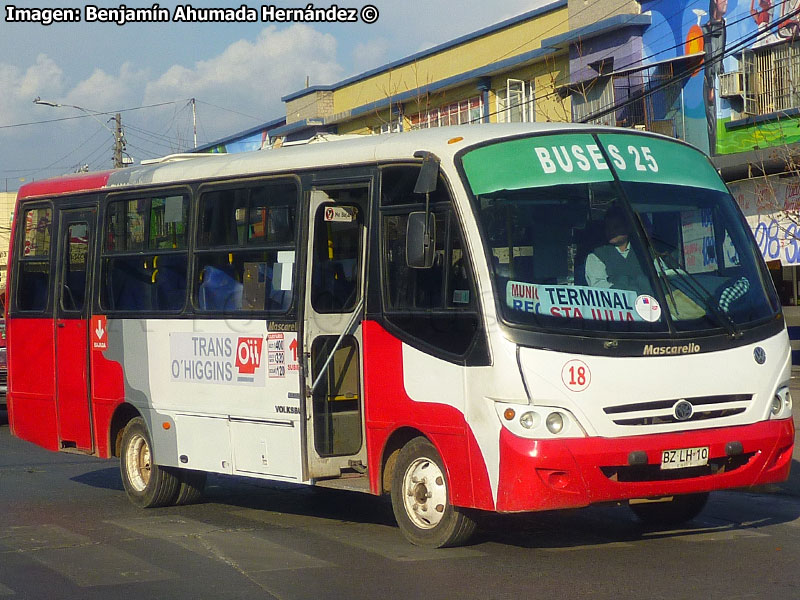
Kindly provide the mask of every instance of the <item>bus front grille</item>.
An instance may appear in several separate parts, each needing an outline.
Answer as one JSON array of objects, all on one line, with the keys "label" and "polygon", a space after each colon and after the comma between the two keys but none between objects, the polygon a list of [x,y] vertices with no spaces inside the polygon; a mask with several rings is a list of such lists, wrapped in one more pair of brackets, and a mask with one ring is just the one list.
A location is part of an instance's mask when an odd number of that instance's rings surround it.
[{"label": "bus front grille", "polygon": [[[747,394],[722,395],[672,399],[635,403],[603,408],[606,415],[611,419],[614,424],[621,426],[635,426],[683,423],[718,419],[738,415],[745,412],[751,405],[754,396]],[[685,411],[682,418],[678,418],[679,412],[676,407],[680,404],[685,408],[687,402],[692,405],[691,415],[687,417]]]}]

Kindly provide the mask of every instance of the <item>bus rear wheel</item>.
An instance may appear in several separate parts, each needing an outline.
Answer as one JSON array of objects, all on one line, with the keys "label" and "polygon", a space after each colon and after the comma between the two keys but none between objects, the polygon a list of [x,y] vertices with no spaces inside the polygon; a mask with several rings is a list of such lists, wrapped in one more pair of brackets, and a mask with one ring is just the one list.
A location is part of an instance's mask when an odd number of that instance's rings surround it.
[{"label": "bus rear wheel", "polygon": [[629,504],[631,509],[640,520],[647,525],[659,527],[680,525],[693,519],[701,513],[707,502],[709,495],[707,492],[694,494],[678,495],[669,500],[658,502],[634,503]]},{"label": "bus rear wheel", "polygon": [[142,508],[150,508],[175,504],[180,488],[180,480],[171,470],[161,467],[154,462],[153,457],[151,440],[143,419],[137,416],[129,422],[123,433],[120,454],[120,468],[123,485],[129,498],[133,504]]},{"label": "bus rear wheel", "polygon": [[442,460],[434,446],[425,438],[419,437],[412,440],[402,448],[398,455],[392,479],[391,491],[392,507],[399,527],[406,538],[415,545],[435,548],[464,545],[476,529],[475,521],[462,509],[451,505],[447,479]]}]

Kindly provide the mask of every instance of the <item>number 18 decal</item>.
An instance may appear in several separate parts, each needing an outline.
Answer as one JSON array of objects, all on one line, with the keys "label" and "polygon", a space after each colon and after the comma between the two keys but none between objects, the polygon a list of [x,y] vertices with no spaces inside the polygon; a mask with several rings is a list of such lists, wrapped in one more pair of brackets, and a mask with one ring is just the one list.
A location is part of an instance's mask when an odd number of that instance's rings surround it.
[{"label": "number 18 decal", "polygon": [[589,367],[582,360],[571,360],[566,363],[562,370],[562,380],[565,386],[570,390],[574,392],[579,392],[583,391],[589,387],[591,380],[591,375]]}]

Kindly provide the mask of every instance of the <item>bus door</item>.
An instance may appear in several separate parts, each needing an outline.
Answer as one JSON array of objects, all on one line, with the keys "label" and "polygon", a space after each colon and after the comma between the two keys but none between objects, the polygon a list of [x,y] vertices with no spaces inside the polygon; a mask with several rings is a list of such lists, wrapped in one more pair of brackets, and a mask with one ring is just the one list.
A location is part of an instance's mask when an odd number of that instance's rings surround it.
[{"label": "bus door", "polygon": [[90,353],[89,310],[91,302],[90,283],[92,268],[92,250],[97,214],[97,208],[61,209],[59,218],[55,313],[56,329],[56,404],[58,417],[60,449],[73,448],[89,452],[93,449],[90,415],[89,358]]},{"label": "bus door", "polygon": [[366,246],[370,185],[364,184],[315,189],[311,194],[305,309],[304,341],[306,384],[306,413],[309,417],[307,435],[309,477],[314,478],[338,476],[342,470],[357,473],[363,471],[366,460],[364,438],[361,319],[364,311],[365,250]]}]

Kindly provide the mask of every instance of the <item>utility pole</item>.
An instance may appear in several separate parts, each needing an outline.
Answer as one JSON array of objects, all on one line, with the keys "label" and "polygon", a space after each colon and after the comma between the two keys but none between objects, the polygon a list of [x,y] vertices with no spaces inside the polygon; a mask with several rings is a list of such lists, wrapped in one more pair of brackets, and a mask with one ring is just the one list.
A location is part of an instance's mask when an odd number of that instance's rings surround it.
[{"label": "utility pole", "polygon": [[114,151],[114,168],[120,168],[124,167],[123,154],[125,150],[125,142],[123,133],[120,113],[116,113],[114,118],[115,124],[115,130],[114,134],[115,138]]},{"label": "utility pole", "polygon": [[112,119],[115,123],[115,129],[112,130],[107,123],[100,120],[97,115],[108,114],[90,110],[80,106],[67,104],[63,104],[42,100],[38,96],[32,101],[36,104],[58,108],[63,107],[70,107],[81,111],[92,118],[114,135],[114,150],[113,154],[114,168],[121,168],[125,166],[124,156],[126,147],[122,126],[120,113],[116,113],[115,117]]},{"label": "utility pole", "polygon": [[194,148],[197,149],[197,125],[196,102],[196,98],[191,99],[193,118],[193,124],[194,144]]}]

